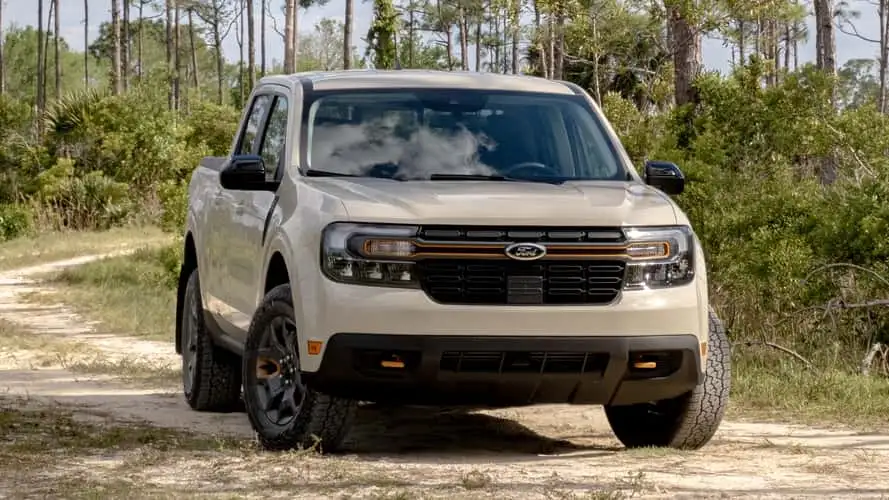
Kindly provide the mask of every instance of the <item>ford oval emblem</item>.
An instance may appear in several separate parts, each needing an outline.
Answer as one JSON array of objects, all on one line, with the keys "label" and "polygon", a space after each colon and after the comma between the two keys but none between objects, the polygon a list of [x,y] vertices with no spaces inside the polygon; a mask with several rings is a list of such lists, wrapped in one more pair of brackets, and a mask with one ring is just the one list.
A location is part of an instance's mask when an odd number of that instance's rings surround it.
[{"label": "ford oval emblem", "polygon": [[538,244],[530,243],[516,243],[506,247],[504,251],[507,256],[514,260],[527,261],[535,260],[543,258],[547,253],[546,247]]}]

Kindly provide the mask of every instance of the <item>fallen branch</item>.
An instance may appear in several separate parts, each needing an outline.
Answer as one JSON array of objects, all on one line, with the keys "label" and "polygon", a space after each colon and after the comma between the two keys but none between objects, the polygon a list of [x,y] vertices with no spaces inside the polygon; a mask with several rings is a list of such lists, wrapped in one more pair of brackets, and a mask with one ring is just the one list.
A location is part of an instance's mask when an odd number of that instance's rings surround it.
[{"label": "fallen branch", "polygon": [[771,342],[763,341],[744,341],[741,343],[749,347],[756,345],[764,345],[776,349],[792,356],[796,358],[805,364],[809,369],[813,368],[813,364],[808,360],[804,357],[798,353],[790,349]]},{"label": "fallen branch", "polygon": [[888,346],[878,342],[873,344],[863,360],[861,366],[861,374],[867,377],[870,373],[870,370],[875,358],[879,354],[883,360],[884,366],[889,356],[889,346]]}]

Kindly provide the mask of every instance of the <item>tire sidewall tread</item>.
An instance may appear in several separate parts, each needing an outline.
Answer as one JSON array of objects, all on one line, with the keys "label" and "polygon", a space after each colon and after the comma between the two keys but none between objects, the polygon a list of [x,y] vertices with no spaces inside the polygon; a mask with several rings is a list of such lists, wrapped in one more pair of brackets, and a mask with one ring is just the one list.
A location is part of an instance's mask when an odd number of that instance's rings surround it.
[{"label": "tire sidewall tread", "polygon": [[[237,355],[215,345],[203,317],[203,307],[200,290],[199,270],[193,269],[187,281],[182,319],[182,332],[186,327],[185,322],[191,321],[192,300],[196,302],[198,312],[193,334],[196,336],[195,372],[192,382],[192,390],[188,392],[183,391],[186,401],[192,409],[199,411],[228,412],[236,410],[240,404],[241,386],[240,360]],[[188,346],[183,343],[183,357]]]},{"label": "tire sidewall tread", "polygon": [[699,449],[708,443],[718,430],[728,405],[731,382],[731,345],[722,323],[712,309],[708,311],[708,351],[707,362],[702,383],[689,392],[672,400],[669,416],[653,416],[648,413],[651,406],[647,404],[605,407],[606,415],[617,438],[628,448],[655,446],[661,446],[689,450]]},{"label": "tire sidewall tread", "polygon": [[[327,395],[308,388],[299,414],[290,426],[282,430],[271,428],[265,423],[264,416],[259,414],[252,396],[245,387],[244,399],[248,417],[257,439],[264,449],[282,451],[299,448],[306,449],[319,446],[318,451],[331,452],[340,449],[354,418],[358,402]],[[255,369],[251,360],[252,354],[257,349],[265,330],[272,319],[280,314],[288,314],[294,321],[292,290],[290,284],[278,285],[267,293],[255,313],[249,327],[242,366],[242,377],[246,382],[250,370]]]}]

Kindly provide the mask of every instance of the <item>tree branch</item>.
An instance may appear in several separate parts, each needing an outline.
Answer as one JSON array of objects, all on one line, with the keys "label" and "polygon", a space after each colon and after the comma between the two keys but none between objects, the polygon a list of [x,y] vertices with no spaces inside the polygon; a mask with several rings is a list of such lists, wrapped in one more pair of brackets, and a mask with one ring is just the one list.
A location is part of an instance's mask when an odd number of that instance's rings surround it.
[{"label": "tree branch", "polygon": [[813,368],[813,364],[808,360],[804,357],[798,353],[790,349],[774,343],[765,341],[743,341],[742,344],[748,347],[756,345],[763,345],[783,352],[790,355],[804,363],[809,369]]}]

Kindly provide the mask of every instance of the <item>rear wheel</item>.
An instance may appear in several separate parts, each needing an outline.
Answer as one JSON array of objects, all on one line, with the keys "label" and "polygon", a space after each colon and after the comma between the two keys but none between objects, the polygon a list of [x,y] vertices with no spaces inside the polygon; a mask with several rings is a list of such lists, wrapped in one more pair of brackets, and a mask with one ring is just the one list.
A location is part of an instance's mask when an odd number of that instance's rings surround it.
[{"label": "rear wheel", "polygon": [[330,396],[314,390],[305,383],[301,373],[290,285],[280,285],[269,292],[256,312],[248,332],[243,364],[244,398],[248,417],[261,445],[267,450],[284,450],[319,446],[320,451],[335,451],[341,447],[354,418],[357,402]]},{"label": "rear wheel", "polygon": [[691,391],[674,399],[624,406],[606,406],[605,411],[615,436],[628,448],[656,446],[684,449],[699,449],[709,442],[717,430],[722,420],[728,401],[731,379],[730,343],[721,322],[711,310],[709,314],[708,353],[707,365],[703,383]]},{"label": "rear wheel", "polygon": [[183,393],[190,407],[195,410],[227,412],[236,410],[240,403],[241,377],[241,361],[238,356],[215,345],[204,321],[198,270],[194,268],[188,279],[184,295],[183,312],[181,320],[182,370]]}]

